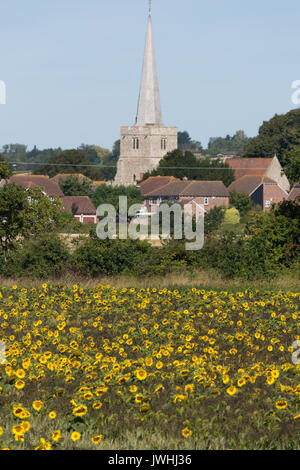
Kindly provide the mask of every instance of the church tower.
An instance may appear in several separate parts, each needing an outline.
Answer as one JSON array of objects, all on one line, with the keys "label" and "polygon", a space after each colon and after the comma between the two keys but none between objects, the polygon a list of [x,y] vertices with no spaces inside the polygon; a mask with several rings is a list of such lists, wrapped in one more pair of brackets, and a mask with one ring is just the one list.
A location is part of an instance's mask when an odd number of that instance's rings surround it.
[{"label": "church tower", "polygon": [[135,185],[143,176],[143,174],[156,168],[166,153],[176,149],[178,144],[177,137],[177,127],[168,127],[163,125],[155,56],[153,35],[151,13],[151,6],[149,10],[144,58],[137,115],[134,126],[121,126],[120,151],[120,155],[114,185]]}]

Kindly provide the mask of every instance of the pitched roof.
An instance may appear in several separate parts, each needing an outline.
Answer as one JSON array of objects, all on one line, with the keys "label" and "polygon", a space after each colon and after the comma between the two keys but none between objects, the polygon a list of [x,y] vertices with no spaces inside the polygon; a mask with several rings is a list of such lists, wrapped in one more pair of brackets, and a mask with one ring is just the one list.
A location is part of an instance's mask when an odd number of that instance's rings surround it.
[{"label": "pitched roof", "polygon": [[229,197],[229,192],[222,181],[202,181],[198,180],[187,183],[191,183],[185,188],[181,194],[182,196],[187,197],[203,196],[208,197]]},{"label": "pitched roof", "polygon": [[26,174],[22,175],[14,175],[7,181],[10,183],[15,183],[22,186],[26,188],[37,188],[41,187],[48,196],[58,196],[62,197],[64,195],[57,183],[49,178],[50,177],[43,175],[39,175]]},{"label": "pitched roof", "polygon": [[149,193],[148,192],[147,197],[151,196],[152,197],[174,197],[179,196],[184,189],[188,186],[189,182],[185,181],[175,180],[176,181],[171,181],[167,184],[159,188],[155,189]]},{"label": "pitched roof", "polygon": [[151,177],[147,178],[144,182],[139,183],[138,187],[139,187],[143,196],[145,196],[153,191],[162,187],[173,181],[180,181],[175,178],[176,177],[170,176],[154,176],[156,177]]},{"label": "pitched roof", "polygon": [[150,193],[145,196],[150,197],[174,197],[179,196],[187,198],[200,197],[202,196],[207,197],[229,197],[229,193],[227,189],[224,185],[222,181],[185,181],[175,180],[177,181],[172,181],[168,184],[160,188],[154,190]]},{"label": "pitched roof", "polygon": [[277,184],[275,181],[268,177],[261,175],[245,175],[233,182],[228,188],[229,191],[236,190],[234,191],[244,193],[250,195],[261,183]]},{"label": "pitched roof", "polygon": [[293,187],[287,199],[290,201],[295,201],[297,197],[300,197],[300,183],[296,183]]},{"label": "pitched roof", "polygon": [[231,168],[235,170],[235,178],[238,179],[246,175],[264,175],[269,167],[273,160],[272,158],[230,158],[225,161]]},{"label": "pitched roof", "polygon": [[65,210],[69,212],[71,212],[75,215],[82,215],[80,214],[89,215],[96,215],[96,209],[91,200],[88,196],[64,196],[62,198],[64,209]]}]

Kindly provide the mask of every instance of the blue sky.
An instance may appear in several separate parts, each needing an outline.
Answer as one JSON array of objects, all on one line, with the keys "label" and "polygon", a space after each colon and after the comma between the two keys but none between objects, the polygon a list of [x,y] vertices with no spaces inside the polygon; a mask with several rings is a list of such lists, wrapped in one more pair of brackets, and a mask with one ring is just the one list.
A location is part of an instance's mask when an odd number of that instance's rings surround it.
[{"label": "blue sky", "polygon": [[[148,1],[143,0],[0,0],[0,80],[5,81],[7,88],[7,105],[0,105],[0,146],[9,143],[25,143],[31,149],[35,143],[39,148],[53,147],[72,148],[84,143],[100,145],[109,149],[119,137],[120,125],[133,125],[136,113],[146,28]],[[244,129],[249,136],[256,135],[260,124],[277,113],[283,113],[296,107],[291,101],[291,83],[300,78],[300,0],[185,0],[153,0],[153,24],[164,125],[177,125],[180,130],[188,130],[193,138],[207,145],[209,137],[231,135],[238,129]]]}]

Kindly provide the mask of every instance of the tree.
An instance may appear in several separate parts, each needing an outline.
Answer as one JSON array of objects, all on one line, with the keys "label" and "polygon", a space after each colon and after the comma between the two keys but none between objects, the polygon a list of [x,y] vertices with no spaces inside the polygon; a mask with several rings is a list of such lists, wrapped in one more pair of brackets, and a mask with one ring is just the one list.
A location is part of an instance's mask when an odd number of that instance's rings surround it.
[{"label": "tree", "polygon": [[61,202],[57,199],[53,202],[39,189],[26,189],[14,183],[10,184],[6,183],[0,192],[0,245],[6,262],[8,252],[13,248],[18,239],[32,237],[38,234],[48,232],[53,230],[54,223],[54,219],[61,209]]},{"label": "tree", "polygon": [[230,192],[230,205],[237,209],[242,217],[243,216],[245,215],[253,208],[253,204],[251,199],[248,195],[244,193],[240,193],[234,190]]},{"label": "tree", "polygon": [[283,155],[288,151],[295,147],[300,146],[300,109],[296,109],[282,115],[276,115],[268,121],[264,121],[259,130],[258,136],[251,139],[246,146],[242,156],[248,157],[272,158],[276,154],[281,164],[283,161]]},{"label": "tree", "polygon": [[192,140],[192,139],[187,131],[182,131],[184,132],[179,131],[178,134],[178,148],[183,151],[188,151],[186,150],[193,151],[202,152],[203,150],[201,143],[197,141]]},{"label": "tree", "polygon": [[236,225],[240,223],[240,214],[238,210],[234,207],[231,208],[226,210],[224,215],[224,219],[223,221],[224,225]]},{"label": "tree", "polygon": [[223,222],[225,213],[225,207],[217,207],[212,208],[205,216],[204,222],[204,226],[205,234],[217,232]]},{"label": "tree", "polygon": [[214,156],[218,155],[220,153],[228,153],[232,152],[238,155],[242,153],[246,144],[248,143],[249,139],[243,130],[237,130],[234,136],[227,135],[225,138],[219,137],[211,137],[209,141],[208,148],[206,153],[209,155]]},{"label": "tree", "polygon": [[224,163],[219,160],[212,160],[208,158],[197,158],[192,153],[187,151],[184,153],[178,149],[168,153],[160,162],[158,168],[154,170],[150,173],[146,173],[143,178],[144,180],[151,176],[173,176],[180,179],[186,177],[190,180],[196,180],[223,181],[225,186],[229,186],[234,180],[234,172],[227,163]]},{"label": "tree", "polygon": [[93,203],[96,208],[102,204],[112,204],[115,208],[118,214],[119,208],[119,196],[127,196],[128,200],[127,199],[128,208],[134,204],[142,204],[143,200],[140,190],[135,186],[108,186],[103,184],[103,185],[98,186],[91,197]]},{"label": "tree", "polygon": [[48,164],[42,165],[35,169],[34,174],[45,174],[49,176],[49,177],[53,177],[59,173],[81,173],[90,178],[94,180],[101,179],[103,175],[102,175],[100,170],[92,167],[89,159],[87,155],[83,152],[79,150],[69,150],[61,152],[61,153],[50,158]]},{"label": "tree", "polygon": [[10,165],[6,162],[1,154],[0,155],[0,181],[2,180],[6,180],[6,181],[12,176],[12,172],[10,168]]},{"label": "tree", "polygon": [[22,144],[7,144],[9,145],[4,145],[2,148],[2,153],[6,156],[13,157],[15,161],[20,161],[26,157],[26,154],[27,146]]},{"label": "tree", "polygon": [[284,167],[284,171],[287,177],[292,185],[296,183],[300,182],[300,146],[298,146],[284,152],[282,159],[282,162]]},{"label": "tree", "polygon": [[95,146],[83,144],[80,145],[82,146],[79,146],[77,150],[78,150],[83,153],[88,157],[90,164],[99,164],[101,160],[95,147]]},{"label": "tree", "polygon": [[81,181],[75,176],[72,176],[72,175],[65,179],[61,179],[59,182],[59,185],[61,189],[65,196],[91,196],[93,191],[91,185],[88,180],[83,180]]}]

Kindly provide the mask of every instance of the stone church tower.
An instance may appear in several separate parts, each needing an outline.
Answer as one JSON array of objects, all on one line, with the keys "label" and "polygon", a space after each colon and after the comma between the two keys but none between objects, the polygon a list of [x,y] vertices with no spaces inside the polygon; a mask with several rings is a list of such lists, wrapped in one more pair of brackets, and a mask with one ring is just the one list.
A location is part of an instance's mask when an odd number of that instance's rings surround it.
[{"label": "stone church tower", "polygon": [[150,10],[148,20],[145,51],[137,114],[136,121],[134,126],[121,126],[120,153],[114,185],[134,185],[142,178],[143,174],[156,168],[161,160],[167,152],[177,149],[178,142],[177,137],[177,127],[167,127],[163,125],[161,110],[154,46],[151,15]]}]

